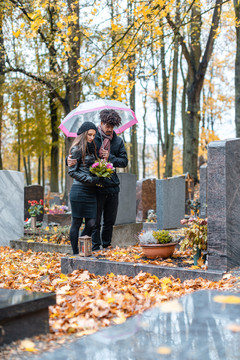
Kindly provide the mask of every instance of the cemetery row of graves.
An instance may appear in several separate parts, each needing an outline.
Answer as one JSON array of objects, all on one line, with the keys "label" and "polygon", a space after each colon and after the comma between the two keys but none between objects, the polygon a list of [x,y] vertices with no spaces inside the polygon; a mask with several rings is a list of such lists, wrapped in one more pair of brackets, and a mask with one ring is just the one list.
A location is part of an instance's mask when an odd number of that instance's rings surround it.
[{"label": "cemetery row of graves", "polygon": [[[240,175],[239,153],[240,139],[211,143],[208,150],[208,165],[200,167],[200,184],[195,187],[189,174],[166,179],[145,179],[137,182],[133,174],[119,173],[120,183],[120,197],[118,214],[113,233],[112,248],[91,253],[86,256],[72,256],[69,240],[69,229],[71,221],[71,213],[57,194],[49,194],[44,197],[43,188],[37,185],[24,187],[23,173],[0,170],[1,195],[0,200],[1,222],[0,245],[0,307],[5,310],[0,317],[1,332],[0,337],[0,351],[8,358],[22,352],[41,353],[52,347],[63,344],[71,338],[73,342],[84,335],[93,334],[99,329],[123,324],[129,319],[167,301],[181,298],[199,290],[213,290],[235,291],[235,295],[227,294],[215,301],[215,293],[211,295],[211,301],[207,300],[209,307],[213,308],[217,302],[239,306],[240,226],[238,219],[240,207],[240,192],[238,182]],[[173,255],[153,258],[146,256],[140,237],[147,233],[169,238],[175,243]],[[37,222],[34,227],[28,212],[29,201],[44,199],[44,212],[37,217]],[[230,337],[240,331],[238,315],[231,324],[219,321]],[[173,312],[185,304],[183,299],[181,305],[171,306]],[[200,251],[199,259],[195,259],[197,247]]]}]

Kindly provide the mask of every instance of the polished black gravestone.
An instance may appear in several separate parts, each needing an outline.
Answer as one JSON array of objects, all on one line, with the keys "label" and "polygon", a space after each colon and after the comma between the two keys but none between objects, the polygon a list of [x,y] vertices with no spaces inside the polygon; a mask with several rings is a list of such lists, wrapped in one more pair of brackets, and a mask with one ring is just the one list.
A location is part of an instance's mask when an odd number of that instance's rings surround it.
[{"label": "polished black gravestone", "polygon": [[101,330],[91,335],[79,339],[54,351],[47,352],[39,356],[34,356],[33,359],[44,360],[66,360],[70,359],[93,360],[155,360],[159,359],[176,360],[239,360],[240,350],[239,332],[232,331],[240,326],[240,304],[226,304],[216,302],[218,296],[226,296],[231,295],[240,301],[240,293],[229,293],[205,290],[193,293],[171,302],[165,302],[156,307],[130,319],[124,323]]},{"label": "polished black gravestone", "polygon": [[56,304],[56,295],[52,293],[45,293],[33,292],[31,293],[24,290],[20,290],[0,289],[0,345],[9,343],[16,340],[41,334],[49,333],[49,321],[48,306]]}]

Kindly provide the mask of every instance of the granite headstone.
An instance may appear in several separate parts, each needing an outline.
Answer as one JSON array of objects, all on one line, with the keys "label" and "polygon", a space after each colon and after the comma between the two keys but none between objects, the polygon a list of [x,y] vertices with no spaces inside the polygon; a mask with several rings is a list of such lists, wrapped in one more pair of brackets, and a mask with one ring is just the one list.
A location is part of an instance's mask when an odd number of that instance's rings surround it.
[{"label": "granite headstone", "polygon": [[156,180],[154,177],[153,179],[149,178],[150,179],[146,179],[138,180],[137,183],[136,191],[137,213],[137,221],[146,221],[148,214],[148,210],[152,209],[156,211]]},{"label": "granite headstone", "polygon": [[11,240],[17,240],[24,236],[24,177],[23,173],[15,171],[7,170],[0,170],[0,230],[0,246],[9,246]]},{"label": "granite headstone", "polygon": [[227,270],[240,265],[240,223],[239,219],[240,209],[240,139],[227,140],[211,142],[208,146],[208,158],[207,177],[208,181],[207,190],[208,214],[208,264],[209,268]]},{"label": "granite headstone", "polygon": [[206,218],[207,216],[207,165],[205,164],[200,167],[200,212],[199,214],[200,218]]},{"label": "granite headstone", "polygon": [[186,188],[185,175],[177,176],[165,179],[156,180],[156,194],[157,216],[157,227],[160,229],[172,229],[181,227],[180,221],[184,218],[185,214],[186,194]]},{"label": "granite headstone", "polygon": [[123,224],[136,223],[136,177],[134,174],[124,173],[119,173],[116,175],[118,175],[120,182],[119,204],[118,209],[117,218],[115,224],[118,225]]},{"label": "granite headstone", "polygon": [[[24,187],[24,219],[29,218],[30,216],[28,210],[30,206],[31,205],[27,202],[30,200],[35,200],[39,202],[42,199],[44,199],[44,191],[43,186],[39,185],[30,185]],[[37,216],[37,221],[42,221],[43,219],[43,213]]]}]

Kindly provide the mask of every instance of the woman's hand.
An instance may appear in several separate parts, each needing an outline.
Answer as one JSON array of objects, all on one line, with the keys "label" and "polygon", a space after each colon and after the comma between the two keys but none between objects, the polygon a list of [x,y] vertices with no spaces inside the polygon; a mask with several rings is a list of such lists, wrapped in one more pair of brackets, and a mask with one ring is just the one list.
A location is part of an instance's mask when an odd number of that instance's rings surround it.
[{"label": "woman's hand", "polygon": [[77,162],[77,160],[76,159],[72,159],[72,155],[70,154],[67,159],[67,163],[69,167],[70,167],[76,164]]}]

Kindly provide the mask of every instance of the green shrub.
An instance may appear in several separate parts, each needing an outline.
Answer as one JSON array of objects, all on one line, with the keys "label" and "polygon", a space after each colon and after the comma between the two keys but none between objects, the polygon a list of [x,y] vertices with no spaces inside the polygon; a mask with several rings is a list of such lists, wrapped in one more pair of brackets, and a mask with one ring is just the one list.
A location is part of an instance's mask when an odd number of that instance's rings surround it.
[{"label": "green shrub", "polygon": [[172,236],[168,233],[170,232],[166,230],[156,230],[158,231],[153,231],[153,237],[157,240],[158,244],[164,244],[172,242],[173,240]]}]

